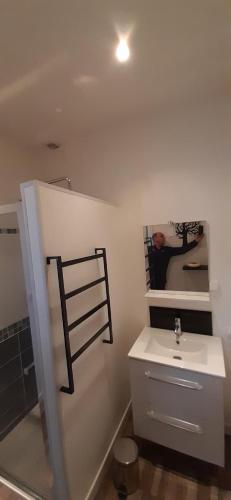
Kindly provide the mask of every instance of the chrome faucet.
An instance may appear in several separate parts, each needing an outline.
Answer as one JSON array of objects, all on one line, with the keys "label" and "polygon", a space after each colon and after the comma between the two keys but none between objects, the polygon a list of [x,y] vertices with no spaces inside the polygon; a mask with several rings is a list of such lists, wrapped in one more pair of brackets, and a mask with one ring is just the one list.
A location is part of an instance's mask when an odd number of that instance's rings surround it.
[{"label": "chrome faucet", "polygon": [[176,336],[176,343],[179,344],[180,344],[180,336],[182,335],[181,326],[181,321],[180,317],[175,317],[175,328],[174,332]]}]

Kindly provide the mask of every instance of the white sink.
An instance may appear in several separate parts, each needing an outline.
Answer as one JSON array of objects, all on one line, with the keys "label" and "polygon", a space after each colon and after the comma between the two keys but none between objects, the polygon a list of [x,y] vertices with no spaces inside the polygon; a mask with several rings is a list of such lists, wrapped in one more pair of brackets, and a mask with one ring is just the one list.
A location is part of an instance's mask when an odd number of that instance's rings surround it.
[{"label": "white sink", "polygon": [[206,364],[207,360],[207,351],[205,342],[200,340],[198,341],[189,339],[186,334],[181,336],[179,346],[176,342],[175,334],[167,332],[166,334],[160,333],[156,333],[150,337],[146,347],[145,352],[153,354],[157,354],[160,356],[167,357],[173,359],[177,359],[185,361],[193,361],[198,363],[202,363]]},{"label": "white sink", "polygon": [[128,355],[132,358],[154,362],[164,365],[172,366],[180,368],[216,376],[225,377],[225,371],[223,353],[221,338],[199,334],[183,333],[180,339],[180,345],[177,344],[175,335],[173,331],[157,329],[155,328],[145,327],[130,351]]}]

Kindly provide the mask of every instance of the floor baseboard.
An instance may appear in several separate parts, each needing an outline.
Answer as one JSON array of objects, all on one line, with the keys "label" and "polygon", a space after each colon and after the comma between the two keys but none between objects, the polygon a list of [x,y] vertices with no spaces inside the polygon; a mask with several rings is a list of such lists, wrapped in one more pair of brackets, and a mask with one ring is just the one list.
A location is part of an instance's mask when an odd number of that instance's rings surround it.
[{"label": "floor baseboard", "polygon": [[128,405],[127,405],[119,423],[116,429],[111,441],[107,450],[104,458],[100,466],[93,482],[86,497],[85,496],[85,500],[93,500],[98,491],[112,460],[112,449],[116,439],[122,434],[125,423],[126,424],[129,414],[131,406],[131,401],[129,401]]}]

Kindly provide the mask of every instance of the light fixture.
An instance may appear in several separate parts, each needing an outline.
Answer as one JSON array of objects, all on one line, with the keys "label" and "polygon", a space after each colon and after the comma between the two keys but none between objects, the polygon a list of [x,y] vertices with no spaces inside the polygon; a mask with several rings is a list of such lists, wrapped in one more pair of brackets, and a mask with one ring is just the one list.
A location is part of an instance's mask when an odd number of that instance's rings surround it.
[{"label": "light fixture", "polygon": [[120,38],[120,40],[116,48],[115,54],[118,61],[122,63],[126,62],[129,59],[130,55],[130,51],[126,38]]}]

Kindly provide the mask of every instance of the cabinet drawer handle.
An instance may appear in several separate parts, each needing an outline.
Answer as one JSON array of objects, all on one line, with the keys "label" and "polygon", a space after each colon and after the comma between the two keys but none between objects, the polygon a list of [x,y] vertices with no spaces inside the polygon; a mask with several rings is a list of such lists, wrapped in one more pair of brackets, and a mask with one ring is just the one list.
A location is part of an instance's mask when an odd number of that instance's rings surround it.
[{"label": "cabinet drawer handle", "polygon": [[197,382],[191,381],[186,380],[170,376],[157,376],[153,374],[149,371],[145,371],[145,376],[148,378],[153,380],[162,382],[179,386],[187,388],[194,390],[202,390],[203,386]]},{"label": "cabinet drawer handle", "polygon": [[199,425],[170,416],[162,414],[159,413],[153,410],[149,410],[151,411],[147,411],[147,415],[149,418],[164,424],[190,432],[198,434],[202,434],[203,432],[202,427]]}]

